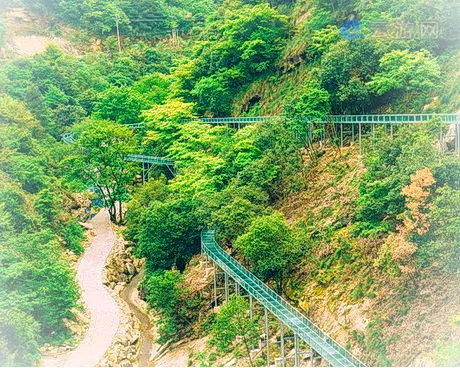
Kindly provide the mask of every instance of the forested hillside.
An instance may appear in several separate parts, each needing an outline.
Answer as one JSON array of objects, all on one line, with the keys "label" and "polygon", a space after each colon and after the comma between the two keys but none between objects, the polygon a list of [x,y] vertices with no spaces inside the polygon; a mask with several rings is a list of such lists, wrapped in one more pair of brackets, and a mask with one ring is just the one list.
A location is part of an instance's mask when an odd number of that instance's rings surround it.
[{"label": "forested hillside", "polygon": [[[64,321],[73,317],[79,294],[70,265],[71,253],[81,255],[84,235],[75,215],[75,193],[99,197],[114,221],[125,226],[124,235],[132,244],[137,257],[146,259],[146,277],[141,286],[148,305],[159,314],[159,342],[210,336],[208,348],[190,358],[192,364],[215,365],[224,357],[233,356],[237,365],[264,365],[263,360],[249,361],[240,337],[243,332],[251,342],[260,333],[257,320],[241,323],[247,304],[236,298],[216,312],[212,310],[206,291],[189,283],[200,248],[200,232],[204,227],[217,229],[217,241],[263,281],[369,365],[460,365],[459,286],[460,162],[449,143],[439,141],[440,135],[448,137],[448,125],[435,121],[398,127],[393,137],[378,130],[379,140],[363,139],[363,146],[341,147],[334,139],[326,144],[306,137],[322,137],[325,128],[307,122],[334,114],[453,113],[459,110],[459,8],[453,1],[441,0],[342,1],[338,0],[200,0],[196,1],[128,0],[24,0],[10,3],[12,7],[22,6],[45,21],[48,29],[36,31],[66,38],[79,51],[72,55],[54,46],[30,58],[17,58],[9,47],[8,25],[0,27],[0,46],[6,50],[0,66],[0,285],[0,365],[31,365],[39,360],[38,348],[45,343],[58,344],[71,337]],[[124,160],[129,153],[173,158],[177,175],[157,166],[146,183],[139,181],[139,165]],[[211,126],[194,118],[232,116],[278,115],[278,119],[237,129],[228,125]],[[436,23],[436,33],[420,33],[423,22]],[[72,146],[61,141],[63,133],[73,133]],[[139,129],[122,125],[143,123]]]}]

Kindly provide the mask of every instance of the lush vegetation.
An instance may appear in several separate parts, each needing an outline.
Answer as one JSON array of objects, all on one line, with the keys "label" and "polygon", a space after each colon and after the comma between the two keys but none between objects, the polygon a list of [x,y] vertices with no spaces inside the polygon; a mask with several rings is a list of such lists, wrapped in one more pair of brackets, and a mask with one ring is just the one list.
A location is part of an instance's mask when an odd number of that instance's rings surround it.
[{"label": "lush vegetation", "polygon": [[[322,136],[322,128],[305,123],[305,117],[321,118],[329,114],[440,112],[458,109],[455,67],[459,54],[455,41],[456,13],[448,0],[431,0],[422,4],[415,0],[365,2],[347,1],[230,0],[226,1],[79,1],[73,0],[23,1],[45,17],[57,35],[62,24],[79,29],[80,41],[101,38],[101,51],[73,57],[53,46],[35,57],[9,61],[0,68],[0,142],[1,156],[0,200],[1,296],[0,331],[2,364],[30,364],[37,359],[37,348],[44,342],[61,340],[67,334],[62,320],[70,317],[78,295],[62,245],[76,253],[81,252],[82,230],[66,213],[64,199],[70,193],[93,189],[109,209],[113,220],[126,224],[125,235],[134,245],[137,256],[146,258],[147,276],[143,284],[147,302],[161,314],[161,341],[210,332],[218,352],[245,355],[252,342],[252,321],[244,321],[247,305],[239,298],[234,298],[217,314],[202,319],[202,312],[209,312],[203,294],[194,293],[185,278],[192,258],[199,252],[201,228],[217,228],[218,241],[265,282],[314,315],[314,303],[329,302],[328,312],[340,314],[340,307],[376,300],[376,311],[365,330],[356,331],[348,325],[344,326],[368,363],[403,364],[416,357],[401,354],[391,363],[387,347],[398,339],[384,332],[399,324],[423,282],[436,274],[449,278],[458,273],[459,177],[458,158],[440,154],[436,148],[438,134],[446,129],[435,122],[422,127],[400,128],[394,138],[380,132],[379,142],[365,142],[362,157],[353,149],[340,150],[334,143],[326,147],[307,138]],[[440,37],[400,39],[388,36],[378,37],[373,23],[419,22],[434,18],[442,25]],[[289,118],[236,130],[226,126],[213,127],[192,121],[195,116],[225,116],[231,114],[279,114]],[[132,152],[174,158],[179,175],[173,178],[164,168],[155,168],[151,179],[141,186],[135,177],[139,166],[123,159]],[[361,27],[351,40],[340,29],[352,11],[359,13]],[[73,132],[76,142],[70,147],[58,142],[64,132]],[[456,350],[446,342],[431,342],[430,349]],[[122,125],[145,122],[137,133]],[[117,23],[121,33],[122,53],[114,36]],[[128,202],[125,218],[119,203]],[[396,295],[391,305],[385,295]],[[180,35],[166,36],[175,28]]]},{"label": "lush vegetation", "polygon": [[78,297],[78,293],[68,259],[63,253],[63,245],[79,255],[82,250],[83,231],[66,210],[65,201],[68,192],[60,179],[62,173],[58,163],[62,150],[60,146],[45,130],[23,104],[6,95],[0,95],[0,149],[1,153],[0,190],[0,292],[0,344],[1,348],[0,361],[1,365],[30,365],[39,358],[37,347],[46,342],[59,342],[68,336],[63,320],[72,316]]}]

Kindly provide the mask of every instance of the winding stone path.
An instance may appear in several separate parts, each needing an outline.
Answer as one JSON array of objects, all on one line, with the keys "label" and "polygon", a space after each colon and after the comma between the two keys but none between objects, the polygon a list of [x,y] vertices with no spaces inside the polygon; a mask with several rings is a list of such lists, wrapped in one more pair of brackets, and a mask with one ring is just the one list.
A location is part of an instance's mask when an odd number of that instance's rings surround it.
[{"label": "winding stone path", "polygon": [[77,366],[90,367],[97,365],[102,358],[109,347],[117,331],[120,321],[120,310],[117,304],[103,284],[103,271],[108,256],[115,243],[115,235],[110,225],[108,211],[104,209],[95,216],[91,222],[94,227],[95,236],[90,247],[85,252],[79,264],[77,272],[77,280],[81,286],[83,300],[90,315],[90,324],[86,335],[81,343],[67,358],[64,364],[67,367],[73,367]]}]

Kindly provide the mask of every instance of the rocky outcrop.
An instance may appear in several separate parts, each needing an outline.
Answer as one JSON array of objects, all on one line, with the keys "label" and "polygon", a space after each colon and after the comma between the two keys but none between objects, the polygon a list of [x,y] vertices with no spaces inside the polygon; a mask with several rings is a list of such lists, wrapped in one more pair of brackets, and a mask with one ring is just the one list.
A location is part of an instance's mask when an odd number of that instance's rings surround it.
[{"label": "rocky outcrop", "polygon": [[132,247],[128,246],[126,241],[121,238],[118,238],[115,246],[111,254],[107,264],[104,277],[105,277],[105,285],[112,289],[116,290],[118,294],[132,279],[139,271],[143,264],[143,260],[135,258],[132,253]]}]

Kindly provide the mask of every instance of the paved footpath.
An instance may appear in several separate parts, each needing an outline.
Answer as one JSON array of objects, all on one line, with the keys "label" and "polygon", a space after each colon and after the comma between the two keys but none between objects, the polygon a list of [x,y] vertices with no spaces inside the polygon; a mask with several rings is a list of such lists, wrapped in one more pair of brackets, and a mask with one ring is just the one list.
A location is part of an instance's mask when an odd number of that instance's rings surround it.
[{"label": "paved footpath", "polygon": [[107,258],[111,250],[115,243],[115,235],[110,225],[108,211],[104,209],[95,216],[91,222],[94,227],[95,236],[90,247],[85,252],[79,264],[77,272],[77,280],[81,286],[83,300],[90,315],[90,323],[88,331],[80,345],[68,356],[64,364],[67,367],[91,367],[96,365],[103,357],[106,351],[109,347],[117,331],[120,321],[120,311],[118,306],[103,284],[103,279],[102,275]]}]

